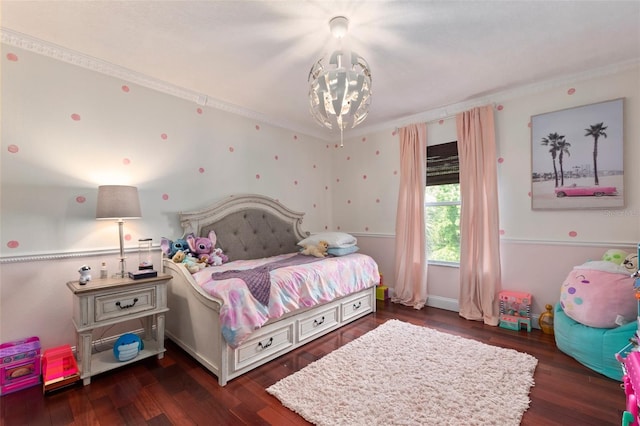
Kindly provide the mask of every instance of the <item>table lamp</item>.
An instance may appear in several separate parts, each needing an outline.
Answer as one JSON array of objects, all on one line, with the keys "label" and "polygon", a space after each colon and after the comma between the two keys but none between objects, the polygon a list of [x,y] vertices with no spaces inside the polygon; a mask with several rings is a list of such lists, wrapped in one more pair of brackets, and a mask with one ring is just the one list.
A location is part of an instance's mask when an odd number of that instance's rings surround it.
[{"label": "table lamp", "polygon": [[123,227],[125,219],[133,219],[141,217],[141,212],[137,188],[132,186],[114,185],[105,185],[98,188],[98,196],[96,214],[96,219],[115,219],[119,226],[120,270],[116,275],[117,277],[124,278],[126,274],[125,268],[124,243]]}]

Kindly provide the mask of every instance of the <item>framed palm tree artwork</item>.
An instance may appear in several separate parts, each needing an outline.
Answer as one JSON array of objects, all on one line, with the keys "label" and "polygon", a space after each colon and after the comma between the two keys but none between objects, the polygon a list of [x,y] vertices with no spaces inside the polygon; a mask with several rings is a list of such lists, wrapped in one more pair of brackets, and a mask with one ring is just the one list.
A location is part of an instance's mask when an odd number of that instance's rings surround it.
[{"label": "framed palm tree artwork", "polygon": [[531,188],[531,202],[533,210],[566,209],[608,209],[624,207],[623,151],[623,98],[536,115],[531,118],[531,154],[532,161]]}]

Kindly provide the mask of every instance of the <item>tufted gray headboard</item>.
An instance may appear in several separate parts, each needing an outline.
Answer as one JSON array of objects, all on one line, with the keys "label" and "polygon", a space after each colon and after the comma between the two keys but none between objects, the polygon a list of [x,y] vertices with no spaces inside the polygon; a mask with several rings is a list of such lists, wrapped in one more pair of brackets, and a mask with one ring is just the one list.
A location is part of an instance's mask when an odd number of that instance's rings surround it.
[{"label": "tufted gray headboard", "polygon": [[304,214],[289,209],[275,200],[265,196],[253,194],[243,194],[230,196],[202,210],[191,212],[180,213],[180,221],[185,233],[192,232],[199,236],[208,236],[210,230],[214,230],[217,236],[217,244],[231,260],[253,259],[295,252],[301,248],[296,243],[310,234],[301,230],[301,225]]}]

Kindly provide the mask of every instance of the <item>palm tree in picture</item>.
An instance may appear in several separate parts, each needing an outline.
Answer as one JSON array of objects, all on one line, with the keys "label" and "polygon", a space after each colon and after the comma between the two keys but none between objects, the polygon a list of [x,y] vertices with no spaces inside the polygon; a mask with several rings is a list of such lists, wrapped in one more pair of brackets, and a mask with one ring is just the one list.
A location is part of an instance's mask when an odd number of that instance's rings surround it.
[{"label": "palm tree in picture", "polygon": [[558,141],[561,138],[565,138],[557,133],[551,133],[546,137],[541,139],[541,144],[544,146],[550,146],[549,153],[551,154],[555,179],[555,187],[558,187],[558,174],[556,165],[556,161],[558,150],[559,150]]},{"label": "palm tree in picture", "polygon": [[558,156],[558,160],[560,168],[560,177],[561,181],[560,186],[564,186],[563,156],[565,155],[570,156],[569,146],[571,148],[571,144],[565,140],[565,135],[560,135],[557,142],[558,152],[559,152]]},{"label": "palm tree in picture", "polygon": [[608,126],[604,126],[603,122],[592,125],[591,124],[589,129],[585,129],[586,133],[585,136],[589,136],[593,137],[594,141],[593,154],[594,174],[595,178],[594,183],[597,187],[599,185],[598,172],[597,166],[598,144],[598,140],[600,136],[607,138],[606,130]]}]

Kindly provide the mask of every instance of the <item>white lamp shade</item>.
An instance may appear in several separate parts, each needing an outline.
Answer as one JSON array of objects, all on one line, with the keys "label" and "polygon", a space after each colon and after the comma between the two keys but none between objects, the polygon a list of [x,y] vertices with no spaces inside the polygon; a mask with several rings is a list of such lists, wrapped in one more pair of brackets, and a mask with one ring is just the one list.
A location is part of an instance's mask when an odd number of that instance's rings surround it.
[{"label": "white lamp shade", "polygon": [[141,217],[141,211],[137,188],[132,186],[112,185],[106,185],[98,187],[98,196],[96,214],[96,219],[132,219]]}]

